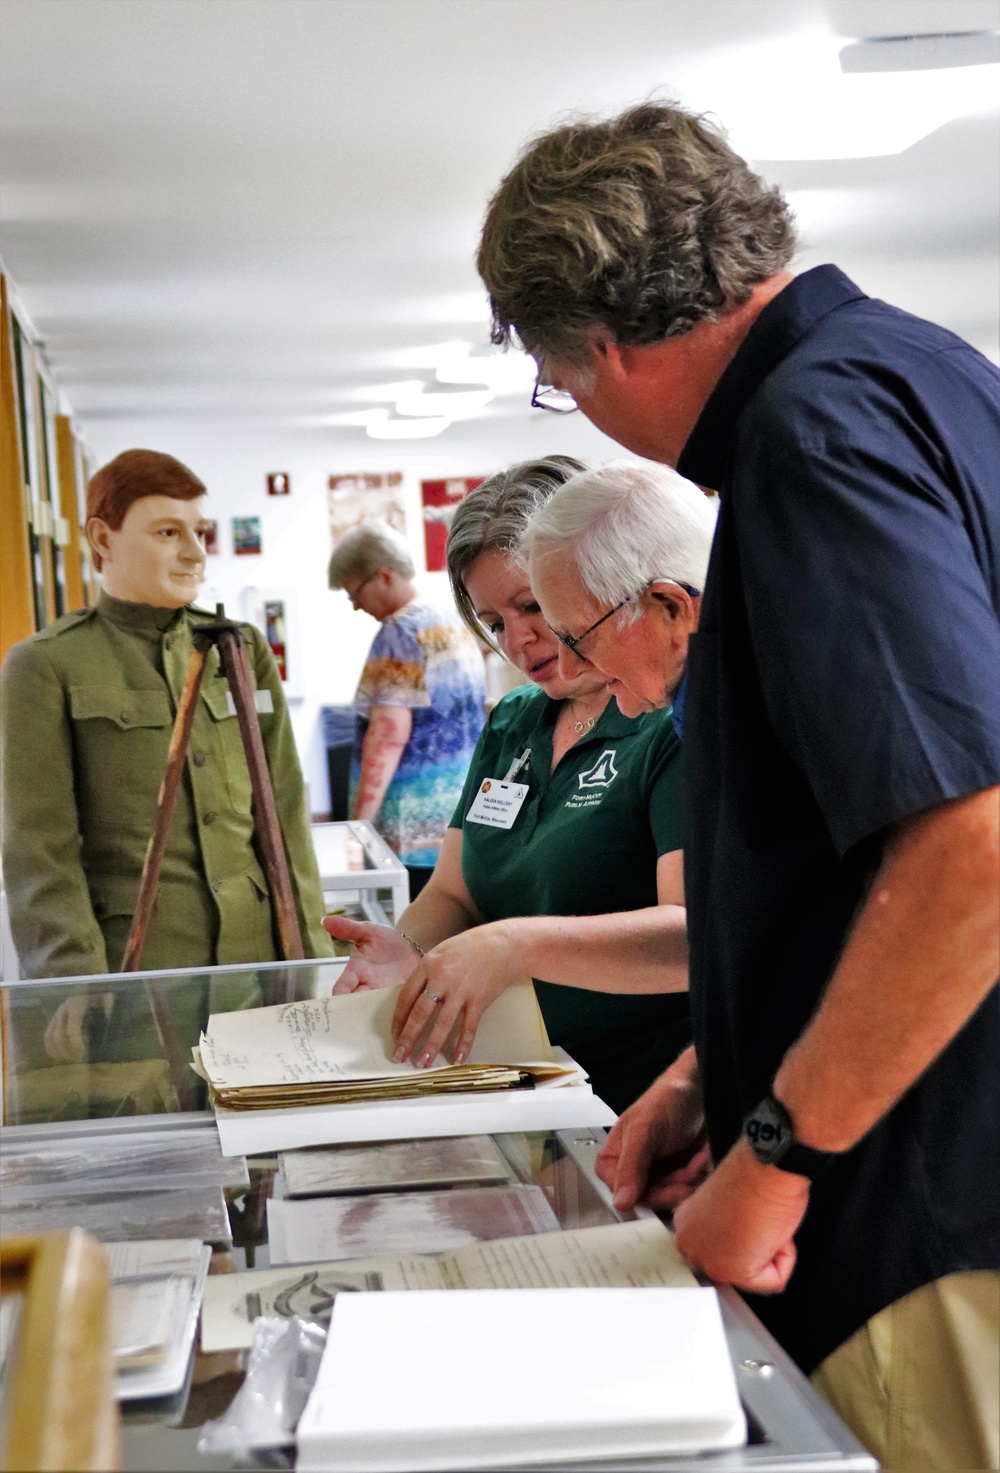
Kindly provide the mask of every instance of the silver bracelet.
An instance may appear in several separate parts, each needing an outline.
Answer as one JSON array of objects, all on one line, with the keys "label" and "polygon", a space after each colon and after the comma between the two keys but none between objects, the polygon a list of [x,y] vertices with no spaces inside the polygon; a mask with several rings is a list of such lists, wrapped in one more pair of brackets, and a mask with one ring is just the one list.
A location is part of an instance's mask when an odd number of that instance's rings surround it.
[{"label": "silver bracelet", "polygon": [[400,931],[400,936],[408,943],[422,959],[425,955],[425,951],[408,933]]}]

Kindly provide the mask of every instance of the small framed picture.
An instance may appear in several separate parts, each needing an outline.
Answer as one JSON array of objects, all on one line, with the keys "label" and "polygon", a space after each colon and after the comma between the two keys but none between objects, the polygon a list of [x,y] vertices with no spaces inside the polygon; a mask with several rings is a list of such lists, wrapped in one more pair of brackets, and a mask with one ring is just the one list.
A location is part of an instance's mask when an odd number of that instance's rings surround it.
[{"label": "small framed picture", "polygon": [[239,555],[259,555],[262,551],[261,519],[257,517],[233,517],[233,536],[234,554]]},{"label": "small framed picture", "polygon": [[285,496],[290,494],[291,490],[290,477],[288,473],[272,473],[267,476],[267,491],[269,496]]}]

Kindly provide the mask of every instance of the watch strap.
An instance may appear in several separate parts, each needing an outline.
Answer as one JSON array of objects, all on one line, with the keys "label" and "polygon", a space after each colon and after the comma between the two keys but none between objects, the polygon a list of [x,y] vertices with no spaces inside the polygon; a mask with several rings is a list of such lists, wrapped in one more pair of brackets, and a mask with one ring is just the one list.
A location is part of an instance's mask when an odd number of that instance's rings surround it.
[{"label": "watch strap", "polygon": [[784,1171],[814,1180],[829,1165],[835,1153],[827,1152],[810,1147],[797,1140],[793,1122],[787,1108],[770,1093],[747,1117],[744,1123],[744,1133],[757,1159]]}]

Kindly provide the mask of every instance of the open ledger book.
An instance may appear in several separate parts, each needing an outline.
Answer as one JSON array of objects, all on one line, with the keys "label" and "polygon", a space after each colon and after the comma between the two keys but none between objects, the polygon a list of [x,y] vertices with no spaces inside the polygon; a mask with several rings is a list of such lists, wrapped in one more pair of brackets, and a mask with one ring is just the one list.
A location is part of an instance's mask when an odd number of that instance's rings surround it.
[{"label": "open ledger book", "polygon": [[206,1285],[202,1310],[201,1344],[203,1352],[250,1347],[253,1336],[253,1320],[259,1316],[302,1317],[328,1322],[337,1295],[359,1291],[564,1288],[694,1287],[697,1283],[677,1251],[671,1234],[657,1218],[645,1218],[631,1222],[473,1243],[443,1253],[394,1255],[212,1276]]},{"label": "open ledger book", "polygon": [[230,1111],[264,1110],[311,1105],[351,1104],[584,1084],[587,1076],[571,1059],[555,1060],[532,986],[509,987],[483,1014],[468,1063],[453,1065],[442,1055],[426,1070],[394,1061],[391,1022],[400,989],[370,990],[276,1006],[212,1015],[194,1053],[194,1069],[208,1081],[214,1105]]}]

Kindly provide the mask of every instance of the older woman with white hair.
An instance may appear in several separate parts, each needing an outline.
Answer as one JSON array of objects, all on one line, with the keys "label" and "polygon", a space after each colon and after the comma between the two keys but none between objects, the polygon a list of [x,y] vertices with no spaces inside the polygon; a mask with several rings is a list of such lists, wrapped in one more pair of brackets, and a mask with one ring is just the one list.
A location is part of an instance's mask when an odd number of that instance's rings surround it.
[{"label": "older woman with white hair", "polygon": [[[628,719],[615,709],[604,677],[580,660],[568,675],[561,668],[559,645],[543,619],[516,547],[526,520],[582,477],[580,464],[555,457],[510,468],[459,504],[449,539],[448,562],[457,602],[469,626],[493,636],[509,659],[535,683],[511,692],[495,709],[482,735],[432,881],[399,922],[407,940],[389,930],[329,919],[328,928],[359,943],[341,986],[404,984],[394,1019],[400,1058],[419,1046],[425,1064],[457,1028],[456,1059],[467,1053],[483,1010],[505,986],[533,981],[550,1035],[585,1066],[597,1093],[620,1112],[690,1042],[681,853],[679,744],[667,711]],[[678,517],[678,540],[685,546],[701,538],[701,557],[692,575],[703,579],[712,529],[698,504]],[[500,814],[488,812],[486,802],[507,779],[514,801]]]},{"label": "older woman with white hair", "polygon": [[371,646],[355,696],[357,728],[351,767],[351,817],[370,820],[407,866],[414,897],[430,877],[485,716],[485,684],[482,654],[451,608],[439,608],[418,597],[414,566],[404,539],[387,524],[372,521],[361,524],[343,535],[330,556],[328,586],[345,591],[353,607],[377,619],[381,626]]}]

